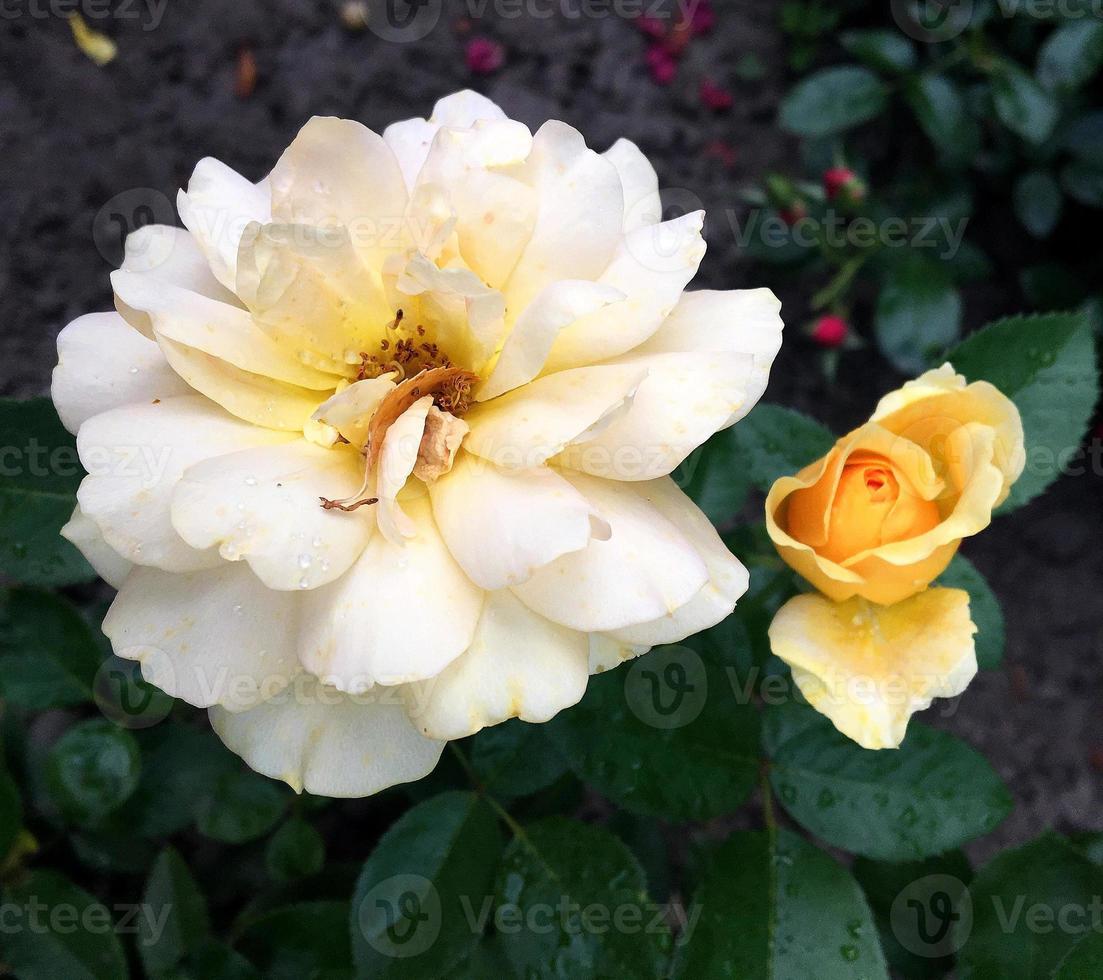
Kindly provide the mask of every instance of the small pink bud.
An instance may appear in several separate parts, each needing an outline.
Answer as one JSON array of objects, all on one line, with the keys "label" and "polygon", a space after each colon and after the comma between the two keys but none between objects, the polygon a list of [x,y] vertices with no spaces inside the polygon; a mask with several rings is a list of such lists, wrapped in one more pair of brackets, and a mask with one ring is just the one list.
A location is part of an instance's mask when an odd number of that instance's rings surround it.
[{"label": "small pink bud", "polygon": [[484,75],[490,74],[501,68],[505,61],[505,49],[499,42],[488,38],[476,37],[468,41],[465,46],[465,59],[467,67],[472,73]]},{"label": "small pink bud", "polygon": [[699,98],[704,105],[713,110],[719,111],[731,108],[733,104],[733,94],[728,90],[718,85],[709,78],[703,78],[700,83],[699,90]]},{"label": "small pink bud", "polygon": [[708,34],[715,26],[716,20],[715,10],[709,0],[701,0],[693,11],[690,20],[691,30],[694,35]]},{"label": "small pink bud", "polygon": [[823,315],[814,323],[811,333],[812,339],[819,345],[829,348],[836,348],[843,344],[848,337],[850,328],[846,320],[836,314]]},{"label": "small pink bud", "polygon": [[865,197],[866,189],[863,181],[854,171],[847,167],[835,167],[826,171],[823,176],[823,183],[826,195],[829,200],[834,200],[843,192],[850,198],[855,201],[861,201]]},{"label": "small pink bud", "polygon": [[673,58],[663,47],[656,45],[648,49],[646,56],[647,65],[653,80],[660,85],[669,85],[673,80],[676,73],[676,64]]}]

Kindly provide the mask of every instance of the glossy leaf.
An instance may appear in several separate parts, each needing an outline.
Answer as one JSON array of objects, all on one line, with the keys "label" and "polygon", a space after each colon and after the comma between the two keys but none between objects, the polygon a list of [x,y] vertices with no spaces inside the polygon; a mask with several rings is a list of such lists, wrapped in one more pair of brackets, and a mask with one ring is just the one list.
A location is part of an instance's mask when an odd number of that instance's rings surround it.
[{"label": "glossy leaf", "polygon": [[841,34],[839,38],[841,44],[848,52],[872,68],[893,72],[905,72],[914,67],[917,59],[915,45],[899,31],[890,30],[866,29],[846,31]]},{"label": "glossy leaf", "polygon": [[786,96],[780,107],[779,120],[782,129],[799,136],[819,138],[840,133],[875,118],[888,106],[888,91],[884,83],[872,72],[865,68],[856,66],[839,66],[818,71],[799,82]]},{"label": "glossy leaf", "polygon": [[46,777],[51,797],[60,812],[69,820],[78,824],[96,824],[122,805],[135,790],[138,784],[141,766],[140,751],[132,735],[104,719],[93,719],[79,724],[68,730],[51,748],[48,759]]},{"label": "glossy leaf", "polygon": [[733,430],[742,461],[755,486],[766,493],[777,478],[796,473],[828,452],[836,441],[830,431],[817,421],[794,410],[773,404],[760,404]]},{"label": "glossy leaf", "polygon": [[552,785],[569,770],[566,762],[548,739],[543,725],[529,724],[516,718],[507,722],[484,729],[472,740],[470,760],[488,793],[500,800],[510,800],[531,795]]},{"label": "glossy leaf", "polygon": [[960,295],[945,267],[923,258],[912,257],[891,269],[877,300],[875,326],[878,345],[885,357],[902,373],[912,376],[923,372],[940,353],[956,341],[960,334],[962,306]]},{"label": "glossy leaf", "polygon": [[310,901],[281,907],[267,912],[252,921],[245,930],[238,947],[266,980],[301,980],[306,977],[346,978],[351,976],[352,968],[348,931],[348,903],[341,901]]},{"label": "glossy leaf", "polygon": [[1036,238],[1046,238],[1056,226],[1061,214],[1063,199],[1061,189],[1056,180],[1048,173],[1036,171],[1024,175],[1017,180],[1014,190],[1013,199],[1016,214],[1023,226]]},{"label": "glossy leaf", "polygon": [[137,947],[147,975],[156,976],[173,969],[189,954],[199,948],[210,932],[206,900],[186,864],[175,850],[166,847],[154,863],[147,882],[143,900],[145,915],[139,925]]},{"label": "glossy leaf", "polygon": [[315,874],[322,869],[325,859],[325,844],[323,839],[309,823],[296,817],[284,824],[271,838],[266,849],[266,864],[269,874],[277,881],[288,882]]},{"label": "glossy leaf", "polygon": [[287,807],[288,793],[283,786],[252,771],[240,770],[225,773],[218,777],[209,796],[202,800],[197,815],[197,829],[206,836],[223,843],[238,844],[254,840],[268,833],[280,819]]},{"label": "glossy leaf", "polygon": [[904,84],[904,94],[920,126],[937,150],[941,159],[951,166],[962,167],[969,165],[978,151],[980,143],[980,130],[976,121],[969,112],[964,95],[952,80],[939,74],[925,74]]},{"label": "glossy leaf", "polygon": [[1040,145],[1046,142],[1053,133],[1059,117],[1059,107],[1053,95],[1043,88],[1034,77],[1011,62],[1004,62],[993,76],[992,91],[997,115],[1007,128],[1031,144]]},{"label": "glossy leaf", "polygon": [[792,704],[767,710],[762,739],[771,760],[770,780],[781,803],[794,819],[813,834],[836,847],[879,860],[896,861],[913,860],[937,854],[990,832],[1011,812],[1012,800],[1006,787],[981,755],[955,737],[911,721],[905,742],[895,751],[868,751],[853,743],[809,707]]}]

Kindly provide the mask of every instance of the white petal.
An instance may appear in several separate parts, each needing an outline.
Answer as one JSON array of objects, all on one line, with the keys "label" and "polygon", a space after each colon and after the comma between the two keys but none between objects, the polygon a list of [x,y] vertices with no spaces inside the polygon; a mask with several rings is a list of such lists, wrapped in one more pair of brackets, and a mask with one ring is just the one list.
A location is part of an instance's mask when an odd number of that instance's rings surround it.
[{"label": "white petal", "polygon": [[411,475],[416,463],[429,409],[433,402],[432,396],[425,396],[412,404],[388,429],[381,448],[376,477],[376,492],[378,496],[378,524],[380,530],[392,544],[401,546],[404,538],[413,537],[417,532],[417,526],[398,503],[397,497]]},{"label": "white petal", "polygon": [[632,354],[589,370],[618,372],[631,367],[646,373],[628,409],[600,432],[583,443],[569,446],[554,462],[558,464],[608,479],[627,481],[651,480],[669,474],[692,452],[743,410],[754,367],[751,355],[728,353],[670,353],[639,356]]},{"label": "white petal", "polygon": [[98,415],[84,424],[78,436],[78,453],[88,473],[77,494],[81,509],[99,525],[108,544],[127,560],[177,573],[214,567],[222,562],[216,551],[199,552],[188,546],[171,525],[170,514],[171,494],[187,468],[203,460],[242,449],[286,441],[290,437],[243,423],[227,415],[201,396],[184,396],[163,401],[122,408]]},{"label": "white petal", "polygon": [[417,525],[417,534],[398,547],[376,533],[356,565],[336,583],[305,595],[304,619],[299,654],[306,669],[335,686],[354,693],[366,690],[374,684],[393,685],[434,676],[469,647],[482,606],[483,594],[464,574],[449,553],[435,526],[426,497],[407,502],[408,512]]},{"label": "white petal", "polygon": [[464,444],[466,449],[498,465],[516,469],[526,469],[538,466],[559,453],[570,443],[588,438],[628,409],[633,395],[646,375],[646,368],[620,366],[613,368],[598,367],[580,368],[546,376],[493,400],[475,405],[464,418],[472,430]]},{"label": "white petal", "polygon": [[74,435],[88,418],[124,405],[175,397],[190,392],[189,387],[169,366],[157,345],[143,336],[115,312],[88,314],[78,318],[65,327],[58,336],[58,363],[53,372],[52,397],[62,423]]},{"label": "white petal", "polygon": [[429,486],[435,519],[452,554],[470,579],[482,588],[495,591],[527,580],[535,570],[568,552],[580,550],[590,541],[593,509],[587,500],[558,474],[544,466],[526,470],[505,470],[467,452],[460,453],[451,472]]},{"label": "white petal", "polygon": [[456,128],[466,128],[472,126],[479,120],[504,120],[507,116],[493,101],[475,91],[467,89],[456,92],[442,98],[436,102],[430,120],[435,125]]},{"label": "white petal", "polygon": [[484,401],[497,397],[532,380],[542,371],[555,341],[561,331],[580,318],[593,313],[625,298],[619,290],[603,284],[576,280],[567,280],[554,283],[545,288],[519,316],[510,333],[490,376],[478,393],[478,399]]},{"label": "white petal", "polygon": [[395,248],[394,232],[400,228],[407,202],[406,184],[395,156],[381,137],[356,121],[316,116],[305,124],[270,173],[273,216],[278,222],[316,226],[345,226],[369,269],[380,268],[384,257]]},{"label": "white petal", "polygon": [[[204,253],[193,235],[185,229],[172,226],[150,224],[132,232],[126,239],[122,269],[190,290],[224,303],[239,305],[237,297],[216,279]],[[134,327],[150,338],[152,333],[148,314],[129,307],[116,296],[116,308]]]},{"label": "white petal", "polygon": [[356,448],[363,448],[367,441],[369,426],[375,411],[389,392],[396,386],[391,374],[357,382],[340,391],[321,405],[312,415],[315,420],[333,427]]},{"label": "white petal", "polygon": [[394,785],[419,779],[434,769],[445,743],[426,739],[416,731],[397,697],[393,703],[354,699],[319,684],[304,674],[287,692],[250,711],[237,714],[214,708],[209,712],[213,728],[225,744],[259,773],[287,782],[294,790],[327,797],[354,798],[368,796]]},{"label": "white petal", "polygon": [[678,642],[726,619],[733,611],[737,600],[746,592],[749,582],[748,572],[729,551],[708,519],[686,495],[668,478],[642,484],[633,484],[632,489],[646,499],[679,530],[702,558],[708,570],[709,580],[692,599],[674,612],[651,622],[613,631],[611,638],[629,645],[648,647]]},{"label": "white petal", "polygon": [[243,565],[225,565],[217,569],[176,576],[153,568],[136,568],[123,585],[105,619],[103,629],[118,656],[141,663],[144,677],[158,688],[199,708],[219,704],[236,711],[252,707],[281,691],[300,670],[294,646],[300,597],[270,591]]},{"label": "white petal", "polygon": [[562,279],[597,280],[612,260],[622,233],[624,197],[617,168],[608,160],[586,147],[583,135],[562,122],[549,121],[536,132],[529,158],[515,176],[536,189],[540,199],[534,230],[505,289],[509,309],[524,309],[547,284]]},{"label": "white petal", "polygon": [[625,209],[623,226],[626,233],[638,228],[659,223],[662,219],[662,209],[657,174],[646,157],[634,143],[625,139],[620,139],[602,155],[616,167],[623,188]]},{"label": "white petal", "polygon": [[651,648],[647,646],[636,646],[616,640],[611,635],[600,633],[589,633],[588,637],[589,641],[589,672],[592,676],[618,667],[625,662],[647,653]]},{"label": "white petal", "polygon": [[60,531],[61,536],[72,543],[78,549],[100,577],[116,589],[120,589],[134,565],[122,557],[106,543],[98,526],[82,512],[79,505],[74,511],[70,520]]},{"label": "white petal", "polygon": [[691,599],[709,581],[706,564],[682,532],[649,501],[619,484],[567,472],[563,474],[594,506],[612,531],[607,541],[595,537],[584,550],[568,554],[537,570],[528,581],[513,590],[534,612],[567,626],[588,632],[615,630],[644,623],[672,614]]},{"label": "white petal", "polygon": [[150,317],[154,334],[218,358],[232,366],[256,375],[315,390],[331,390],[337,385],[338,377],[308,366],[278,345],[257,326],[249,312],[173,285],[160,282],[144,275],[118,270],[111,277],[114,291],[129,307],[147,313]]},{"label": "white petal", "polygon": [[545,722],[583,697],[589,677],[587,635],[559,626],[533,613],[507,590],[488,595],[471,647],[437,677],[406,688],[404,694],[412,722],[428,737],[450,740],[462,738],[514,717],[533,723]]},{"label": "white petal", "polygon": [[255,220],[265,224],[271,220],[271,200],[267,181],[255,185],[219,161],[212,158],[204,158],[195,167],[186,192],[180,191],[177,198],[177,207],[181,220],[195,238],[206,256],[213,274],[222,285],[232,292],[235,288],[238,247],[246,226]]},{"label": "white petal", "polygon": [[677,304],[684,288],[694,276],[705,253],[705,244],[701,234],[704,212],[695,212],[670,221],[635,229],[625,236],[608,268],[599,278],[600,283],[617,288],[627,298],[602,310],[579,319],[560,334],[548,358],[548,370],[553,371],[578,365],[595,363],[630,351],[657,331]]},{"label": "white petal", "polygon": [[342,499],[355,493],[362,484],[364,461],[359,454],[347,449],[324,450],[301,439],[284,445],[257,448],[209,459],[187,469],[172,498],[172,523],[183,539],[197,550],[216,548],[229,561],[245,560],[270,590],[312,589],[330,583],[344,574],[361,554],[374,529],[374,518],[369,507],[349,514],[323,509],[320,498]]},{"label": "white petal", "polygon": [[783,327],[780,302],[769,289],[760,289],[722,291],[704,290],[686,293],[658,330],[632,353],[645,354],[696,351],[751,354],[753,367],[745,384],[746,398],[744,405],[728,423],[733,423],[750,411],[766,389],[772,364],[781,346]]}]

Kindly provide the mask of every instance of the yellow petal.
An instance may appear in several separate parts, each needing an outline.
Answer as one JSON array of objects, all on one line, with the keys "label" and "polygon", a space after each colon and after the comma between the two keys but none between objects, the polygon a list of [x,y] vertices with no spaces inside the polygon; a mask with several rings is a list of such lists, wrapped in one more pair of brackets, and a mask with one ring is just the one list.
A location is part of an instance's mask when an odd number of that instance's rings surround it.
[{"label": "yellow petal", "polygon": [[79,13],[73,13],[68,18],[75,42],[82,52],[100,67],[104,67],[116,57],[117,47],[115,43],[105,35],[90,28]]},{"label": "yellow petal", "polygon": [[779,610],[769,630],[772,651],[791,666],[795,681],[809,703],[833,722],[837,729],[868,750],[900,746],[911,714],[929,706],[934,697],[953,697],[963,692],[976,673],[977,667],[968,594],[962,590],[938,588],[925,591],[893,606],[878,606],[857,598],[837,603],[815,593],[795,597]]}]

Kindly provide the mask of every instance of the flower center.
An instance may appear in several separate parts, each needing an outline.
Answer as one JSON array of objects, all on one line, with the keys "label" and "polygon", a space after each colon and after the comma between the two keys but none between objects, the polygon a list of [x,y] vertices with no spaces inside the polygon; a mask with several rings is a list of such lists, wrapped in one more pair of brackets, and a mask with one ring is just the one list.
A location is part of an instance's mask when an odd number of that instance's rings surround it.
[{"label": "flower center", "polygon": [[360,353],[361,364],[357,380],[367,380],[391,373],[395,374],[400,382],[426,371],[452,367],[452,360],[429,338],[427,329],[423,324],[412,322],[400,308],[393,321],[387,325],[387,335],[381,339],[375,349]]}]

